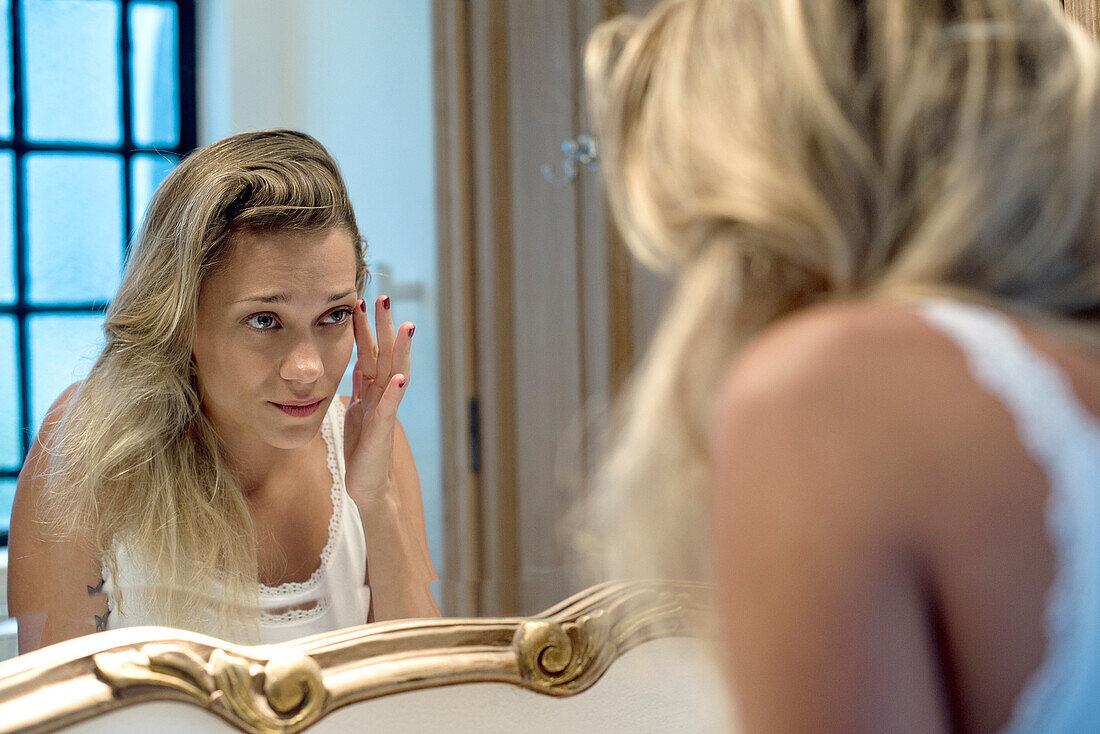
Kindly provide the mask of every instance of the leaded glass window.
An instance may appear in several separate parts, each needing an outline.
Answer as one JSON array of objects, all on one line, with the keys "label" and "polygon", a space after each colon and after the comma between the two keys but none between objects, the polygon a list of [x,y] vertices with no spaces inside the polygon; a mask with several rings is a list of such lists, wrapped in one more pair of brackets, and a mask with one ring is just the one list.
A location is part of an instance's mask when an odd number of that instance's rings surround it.
[{"label": "leaded glass window", "polygon": [[65,387],[85,375],[102,343],[102,314],[118,285],[130,237],[157,185],[196,142],[193,0],[0,0],[0,37],[9,53],[0,57],[0,541],[5,544],[17,474],[47,409]]}]

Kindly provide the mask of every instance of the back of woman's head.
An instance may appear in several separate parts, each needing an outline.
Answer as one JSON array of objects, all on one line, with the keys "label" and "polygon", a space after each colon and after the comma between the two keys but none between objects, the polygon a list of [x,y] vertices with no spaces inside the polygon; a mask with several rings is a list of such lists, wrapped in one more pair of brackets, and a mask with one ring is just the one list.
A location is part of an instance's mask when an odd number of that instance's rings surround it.
[{"label": "back of woman's head", "polygon": [[678,276],[671,307],[627,396],[614,449],[600,474],[597,513],[634,533],[622,547],[646,547],[656,528],[667,527],[671,546],[656,548],[647,570],[702,575],[700,554],[676,544],[706,525],[707,434],[718,378],[737,348],[761,328],[802,306],[829,300],[943,294],[994,303],[1042,318],[1087,343],[1100,344],[1100,188],[1100,64],[1094,43],[1049,0],[668,0],[643,20],[615,19],[596,30],[586,52],[586,74],[611,207],[628,246],[647,264]]},{"label": "back of woman's head", "polygon": [[1100,302],[1096,195],[1100,158],[1100,105],[1096,48],[1049,0],[702,0],[668,2],[642,22],[620,20],[600,29],[590,43],[586,63],[611,199],[625,238],[644,261],[659,267],[681,268],[713,246],[733,250],[746,259],[761,259],[756,272],[779,268],[790,273],[800,294],[852,296],[908,285],[964,289],[1067,316],[1094,313]]},{"label": "back of woman's head", "polygon": [[[361,291],[366,272],[363,244],[346,190],[334,160],[316,140],[299,132],[274,130],[237,135],[201,148],[182,161],[156,190],[129,256],[121,287],[106,312],[104,350],[73,397],[50,443],[51,459],[46,515],[62,533],[85,532],[109,571],[116,576],[119,544],[146,566],[148,578],[155,580],[151,609],[158,622],[230,634],[242,619],[255,619],[257,569],[251,519],[222,451],[222,440],[203,413],[194,374],[191,349],[203,280],[225,260],[235,232],[343,229],[356,247],[356,284]],[[214,600],[202,600],[193,590],[212,587],[225,591]]]}]

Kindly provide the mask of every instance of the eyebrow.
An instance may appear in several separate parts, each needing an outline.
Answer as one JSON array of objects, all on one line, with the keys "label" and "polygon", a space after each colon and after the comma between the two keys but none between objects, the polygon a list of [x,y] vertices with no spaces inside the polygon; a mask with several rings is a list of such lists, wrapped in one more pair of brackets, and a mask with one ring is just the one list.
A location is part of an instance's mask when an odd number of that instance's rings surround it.
[{"label": "eyebrow", "polygon": [[[235,302],[235,303],[256,302],[281,304],[289,302],[289,297],[281,292],[276,294],[249,296]],[[328,300],[330,302],[336,302],[355,294],[356,290],[349,290],[344,292],[332,295]]]}]

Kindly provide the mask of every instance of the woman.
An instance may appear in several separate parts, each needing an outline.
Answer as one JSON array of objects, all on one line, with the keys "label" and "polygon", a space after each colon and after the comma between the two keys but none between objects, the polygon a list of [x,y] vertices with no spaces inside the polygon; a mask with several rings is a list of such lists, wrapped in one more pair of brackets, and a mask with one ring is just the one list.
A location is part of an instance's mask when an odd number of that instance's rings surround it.
[{"label": "woman", "polygon": [[747,732],[1080,732],[1100,730],[1100,137],[1100,63],[1095,45],[1048,0],[694,0],[666,2],[642,21],[618,20],[596,30],[585,61],[612,210],[629,245],[644,262],[676,273],[678,288],[646,361],[633,382],[615,445],[600,477],[603,516],[625,516],[618,573],[713,575],[734,694]]},{"label": "woman", "polygon": [[[19,479],[9,538],[9,610],[19,620],[20,652],[101,629],[138,624],[172,625],[245,641],[278,641],[375,619],[439,614],[428,588],[435,576],[426,543],[420,490],[413,458],[395,412],[408,385],[413,324],[395,329],[386,296],[375,304],[377,339],[370,328],[361,294],[366,274],[362,239],[337,165],[316,139],[289,130],[241,134],[205,147],[183,160],[157,190],[105,321],[106,345],[87,378],[67,390],[50,409]],[[354,347],[358,355],[351,399],[335,394]]]}]

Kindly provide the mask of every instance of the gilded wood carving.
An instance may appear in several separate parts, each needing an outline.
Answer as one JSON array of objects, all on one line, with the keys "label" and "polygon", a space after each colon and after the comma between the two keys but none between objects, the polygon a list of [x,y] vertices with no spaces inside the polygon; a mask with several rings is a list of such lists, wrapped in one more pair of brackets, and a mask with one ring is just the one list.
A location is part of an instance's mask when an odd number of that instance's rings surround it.
[{"label": "gilded wood carving", "polygon": [[705,590],[701,585],[648,582],[615,582],[591,588],[534,618],[408,620],[372,624],[272,646],[249,647],[227,644],[210,637],[163,628],[134,628],[78,638],[0,664],[0,732],[48,732],[107,711],[151,700],[179,700],[210,711],[246,733],[300,732],[335,709],[359,701],[398,692],[466,682],[506,682],[556,697],[579,693],[595,683],[620,654],[650,639],[695,633],[704,622]]}]

